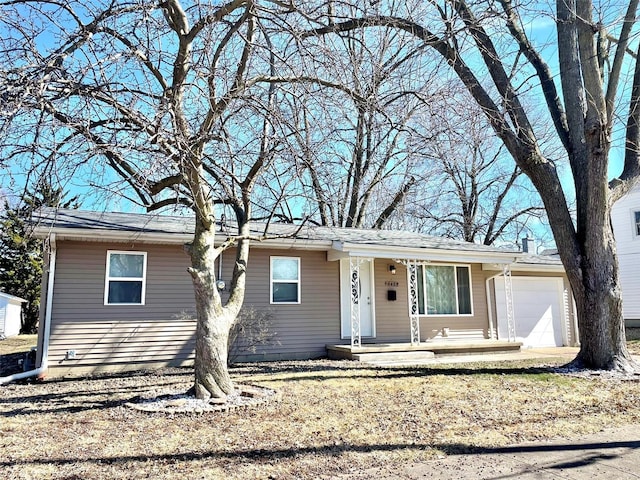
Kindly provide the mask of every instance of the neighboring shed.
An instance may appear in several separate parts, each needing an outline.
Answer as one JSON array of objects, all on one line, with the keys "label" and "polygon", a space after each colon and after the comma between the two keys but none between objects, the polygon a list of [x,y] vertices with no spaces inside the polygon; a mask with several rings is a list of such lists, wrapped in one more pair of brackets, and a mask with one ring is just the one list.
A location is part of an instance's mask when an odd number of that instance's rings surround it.
[{"label": "neighboring shed", "polygon": [[0,339],[2,339],[17,335],[20,333],[21,323],[21,315],[22,303],[27,302],[24,299],[1,292],[0,293]]}]

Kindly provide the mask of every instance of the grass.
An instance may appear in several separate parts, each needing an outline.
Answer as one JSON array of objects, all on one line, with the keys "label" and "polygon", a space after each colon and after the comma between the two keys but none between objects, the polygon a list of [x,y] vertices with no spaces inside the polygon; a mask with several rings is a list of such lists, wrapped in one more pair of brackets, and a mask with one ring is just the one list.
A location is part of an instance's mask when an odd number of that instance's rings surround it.
[{"label": "grass", "polygon": [[245,365],[232,369],[235,380],[277,389],[281,399],[259,408],[237,412],[182,415],[149,414],[128,408],[124,403],[153,391],[188,388],[192,372],[178,369],[135,375],[0,386],[0,478],[118,479],[147,478],[267,479],[318,478],[356,469],[383,465],[389,471],[406,462],[427,461],[438,455],[459,454],[475,449],[562,436],[569,437],[621,424],[640,423],[640,383],[561,376],[536,367],[535,362],[483,363],[427,368],[377,368],[350,362],[313,361]]},{"label": "grass", "polygon": [[640,339],[636,339],[634,340],[627,340],[627,347],[630,353],[634,355],[640,355]]},{"label": "grass", "polygon": [[37,335],[21,335],[7,338],[0,341],[0,355],[6,355],[25,352],[25,353],[29,351],[31,347],[37,345]]}]

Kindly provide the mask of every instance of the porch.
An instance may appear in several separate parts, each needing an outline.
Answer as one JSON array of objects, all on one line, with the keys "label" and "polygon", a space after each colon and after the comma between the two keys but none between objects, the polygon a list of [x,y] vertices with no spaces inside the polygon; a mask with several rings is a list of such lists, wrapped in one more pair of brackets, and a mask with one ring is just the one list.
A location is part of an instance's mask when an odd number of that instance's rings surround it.
[{"label": "porch", "polygon": [[404,343],[379,343],[363,344],[359,346],[353,346],[349,344],[342,344],[326,345],[328,359],[345,359],[359,361],[416,361],[425,360],[436,356],[488,354],[516,352],[520,351],[522,343],[518,342],[486,339],[473,341],[459,340],[437,340],[422,342],[418,344]]}]

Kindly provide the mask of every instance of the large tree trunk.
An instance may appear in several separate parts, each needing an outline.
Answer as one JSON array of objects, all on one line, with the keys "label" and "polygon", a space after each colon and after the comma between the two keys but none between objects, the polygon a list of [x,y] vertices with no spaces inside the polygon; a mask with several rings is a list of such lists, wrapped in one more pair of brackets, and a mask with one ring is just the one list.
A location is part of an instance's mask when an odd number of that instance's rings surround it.
[{"label": "large tree trunk", "polygon": [[[573,290],[576,305],[580,338],[580,351],[573,364],[580,367],[611,370],[632,371],[637,368],[627,349],[622,311],[622,293],[619,285],[618,262],[611,224],[608,220],[601,229],[589,229],[585,234],[582,263],[580,275],[568,271]],[[605,208],[605,216],[609,216],[610,208]]]},{"label": "large tree trunk", "polygon": [[227,366],[229,330],[235,318],[234,310],[223,308],[220,296],[216,286],[215,269],[215,260],[219,254],[214,247],[215,223],[208,226],[197,220],[193,244],[190,249],[191,263],[190,273],[192,277],[194,288],[197,319],[195,359],[195,374],[194,393],[198,399],[225,398],[233,389],[233,384]]},{"label": "large tree trunk", "polygon": [[580,351],[573,363],[577,366],[596,369],[631,371],[635,369],[634,363],[627,350],[624,329],[624,321],[622,315],[622,301],[619,288],[600,273],[593,270],[585,273],[590,276],[595,277],[594,285],[596,289],[576,300],[576,305],[579,322],[580,340]]}]

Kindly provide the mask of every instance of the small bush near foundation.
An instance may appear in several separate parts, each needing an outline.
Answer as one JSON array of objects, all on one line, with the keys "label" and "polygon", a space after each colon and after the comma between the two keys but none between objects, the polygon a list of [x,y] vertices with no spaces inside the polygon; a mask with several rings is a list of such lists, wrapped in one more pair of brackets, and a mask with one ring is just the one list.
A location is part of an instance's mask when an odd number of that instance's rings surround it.
[{"label": "small bush near foundation", "polygon": [[239,356],[256,353],[259,347],[269,345],[278,345],[279,341],[275,338],[277,334],[272,328],[274,316],[272,311],[268,310],[259,310],[252,306],[243,308],[230,330],[229,341],[229,351],[228,360],[229,364],[235,363]]}]

